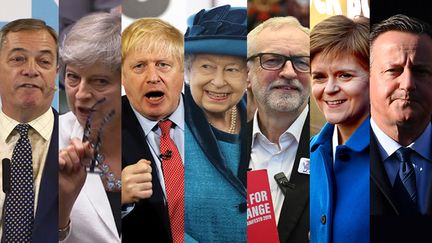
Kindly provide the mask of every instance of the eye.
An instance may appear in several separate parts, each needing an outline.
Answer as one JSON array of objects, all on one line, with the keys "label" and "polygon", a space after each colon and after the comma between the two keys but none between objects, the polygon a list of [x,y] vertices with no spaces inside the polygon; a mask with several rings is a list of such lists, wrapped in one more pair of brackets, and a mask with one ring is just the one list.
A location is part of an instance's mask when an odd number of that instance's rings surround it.
[{"label": "eye", "polygon": [[225,71],[230,72],[240,72],[240,69],[235,67],[227,67],[225,70]]},{"label": "eye", "polygon": [[12,56],[9,60],[11,63],[16,64],[22,63],[26,61],[26,58],[23,56]]},{"label": "eye", "polygon": [[132,66],[132,70],[136,73],[140,73],[142,72],[144,68],[144,64],[142,63],[138,63]]},{"label": "eye", "polygon": [[171,66],[171,65],[165,62],[159,62],[155,65],[158,67],[165,70],[170,68]]},{"label": "eye", "polygon": [[76,86],[80,83],[81,77],[78,75],[74,73],[70,72],[66,72],[66,78],[65,80],[67,85],[72,86],[70,87],[74,87]]},{"label": "eye", "polygon": [[348,73],[340,73],[338,76],[339,79],[347,81],[348,80],[352,79],[353,75],[352,75]]},{"label": "eye", "polygon": [[322,83],[326,81],[326,76],[320,73],[316,73],[318,74],[312,74],[312,81],[315,83]]},{"label": "eye", "polygon": [[423,66],[417,66],[419,67],[414,66],[412,69],[413,74],[419,76],[419,77],[423,77],[430,76],[432,73],[431,69],[427,68],[429,67]]},{"label": "eye", "polygon": [[39,61],[40,65],[41,66],[45,68],[47,68],[51,67],[53,62],[49,59],[45,58],[44,59],[40,59]]},{"label": "eye", "polygon": [[94,82],[97,86],[98,85],[103,86],[109,84],[109,81],[105,79],[95,79]]}]

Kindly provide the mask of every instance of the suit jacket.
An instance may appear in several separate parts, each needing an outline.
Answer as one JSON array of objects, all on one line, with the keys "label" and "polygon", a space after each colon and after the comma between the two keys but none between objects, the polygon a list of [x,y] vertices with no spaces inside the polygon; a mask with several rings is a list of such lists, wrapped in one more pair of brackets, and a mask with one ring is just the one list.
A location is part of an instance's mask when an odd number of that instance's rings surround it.
[{"label": "suit jacket", "polygon": [[149,146],[146,140],[145,135],[140,125],[138,120],[133,111],[126,96],[122,96],[122,168],[134,164],[141,159],[146,159],[151,161],[152,171],[152,177],[153,193],[150,198],[142,200],[135,204],[133,210],[122,219],[122,242],[136,242],[140,239],[143,241],[150,240],[153,242],[172,242],[172,239],[167,206],[164,201],[164,195],[157,173],[157,168]]},{"label": "suit jacket", "polygon": [[[120,242],[120,238],[118,234],[117,229],[109,200],[99,174],[91,174],[89,173],[82,189],[76,200],[71,213],[71,229],[70,234],[63,242],[73,243],[74,242],[100,242],[98,243],[107,242]],[[60,149],[65,147],[70,144],[70,139],[76,137],[81,139],[83,135],[83,129],[72,112],[70,112],[60,116],[60,126],[59,143]]]},{"label": "suit jacket", "polygon": [[[380,154],[378,141],[372,129],[371,129],[370,157],[371,161],[370,170],[370,195],[371,203],[370,207],[371,219],[371,242],[432,242],[432,216],[400,216],[400,207],[393,194],[392,190],[392,186],[389,180]],[[432,140],[430,144],[432,145]]]},{"label": "suit jacket", "polygon": [[[308,243],[309,223],[309,201],[310,197],[309,192],[309,175],[301,174],[297,170],[301,158],[309,158],[309,142],[310,132],[309,133],[310,121],[309,113],[302,130],[298,148],[290,180],[291,183],[295,184],[295,188],[288,188],[285,197],[280,214],[278,225],[278,229],[279,239],[281,243]],[[249,131],[248,142],[249,156],[251,149],[253,120],[248,123],[250,132]]]},{"label": "suit jacket", "polygon": [[34,224],[32,236],[32,242],[38,243],[39,242],[58,242],[58,114],[56,110],[52,109],[54,116],[54,125],[43,173],[40,184],[40,188]]}]

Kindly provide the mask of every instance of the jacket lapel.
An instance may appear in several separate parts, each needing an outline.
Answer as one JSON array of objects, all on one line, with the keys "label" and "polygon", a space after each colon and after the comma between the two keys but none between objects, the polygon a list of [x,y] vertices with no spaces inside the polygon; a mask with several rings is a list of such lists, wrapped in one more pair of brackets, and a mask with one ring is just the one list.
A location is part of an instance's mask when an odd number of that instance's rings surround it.
[{"label": "jacket lapel", "polygon": [[297,171],[301,158],[310,158],[309,147],[309,113],[303,127],[295,160],[290,180],[290,182],[296,185],[295,189],[288,188],[285,196],[280,215],[278,225],[278,230],[280,242],[286,242],[291,232],[297,224],[305,209],[309,203],[309,175],[302,174]]},{"label": "jacket lapel", "polygon": [[114,238],[116,238],[118,234],[111,208],[108,198],[101,180],[99,174],[92,174],[88,173],[87,176],[85,185],[82,190],[90,202],[93,208],[101,218],[104,224],[109,230],[113,235]]},{"label": "jacket lapel", "polygon": [[[379,146],[377,139],[371,128],[370,145],[370,171],[371,181],[378,189],[382,195],[389,204],[396,214],[399,214],[399,210],[398,210],[396,202],[392,195],[392,188],[390,183],[386,172],[380,155],[378,146]],[[376,203],[376,199],[375,201],[374,198],[371,198],[372,208],[374,208],[373,203]],[[375,210],[371,210],[372,212]]]},{"label": "jacket lapel", "polygon": [[122,147],[127,149],[128,153],[122,153],[122,167],[124,167],[134,163],[143,158],[151,161],[152,171],[152,184],[153,194],[148,200],[141,200],[138,204],[143,204],[147,201],[153,205],[160,205],[154,208],[158,210],[157,214],[163,218],[164,226],[167,234],[171,235],[171,231],[169,221],[168,210],[164,201],[164,194],[160,184],[159,177],[157,172],[158,170],[143,131],[136,116],[132,109],[126,96],[122,96],[122,107]]},{"label": "jacket lapel", "polygon": [[42,177],[41,180],[34,226],[33,231],[33,240],[40,239],[40,240],[45,239],[44,242],[50,242],[50,236],[53,235],[57,238],[57,234],[48,234],[45,232],[57,232],[58,228],[58,114],[53,108],[54,118],[54,125],[50,143]]}]

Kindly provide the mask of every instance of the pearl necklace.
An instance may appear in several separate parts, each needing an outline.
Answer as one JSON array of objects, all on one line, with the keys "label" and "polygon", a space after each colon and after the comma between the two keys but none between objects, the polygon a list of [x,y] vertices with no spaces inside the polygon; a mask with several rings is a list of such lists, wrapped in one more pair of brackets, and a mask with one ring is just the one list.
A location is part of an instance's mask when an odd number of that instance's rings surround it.
[{"label": "pearl necklace", "polygon": [[[232,106],[231,112],[230,123],[230,127],[227,132],[231,134],[235,134],[236,133],[237,121],[237,109],[235,105],[233,108]],[[213,127],[215,127],[213,123],[209,122]]]},{"label": "pearl necklace", "polygon": [[237,109],[235,105],[231,110],[231,114],[230,129],[229,127],[228,133],[235,134],[236,129],[237,125]]}]

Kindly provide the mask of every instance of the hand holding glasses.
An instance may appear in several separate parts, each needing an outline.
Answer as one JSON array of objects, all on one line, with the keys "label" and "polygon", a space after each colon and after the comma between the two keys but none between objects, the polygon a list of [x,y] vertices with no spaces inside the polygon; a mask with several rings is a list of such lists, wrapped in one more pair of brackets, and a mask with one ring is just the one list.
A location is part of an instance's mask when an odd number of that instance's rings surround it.
[{"label": "hand holding glasses", "polygon": [[93,113],[94,113],[96,107],[103,103],[107,98],[102,98],[95,103],[90,109],[90,112],[87,118],[84,130],[82,141],[83,142],[89,141],[93,149],[93,156],[90,163],[82,164],[87,167],[87,171],[91,173],[95,173],[95,167],[98,167],[103,164],[104,160],[104,156],[100,153],[101,149],[102,141],[103,129],[105,126],[112,118],[115,113],[115,110],[111,110],[108,114],[105,115],[95,137],[91,135],[93,135],[91,130],[92,124]]}]

